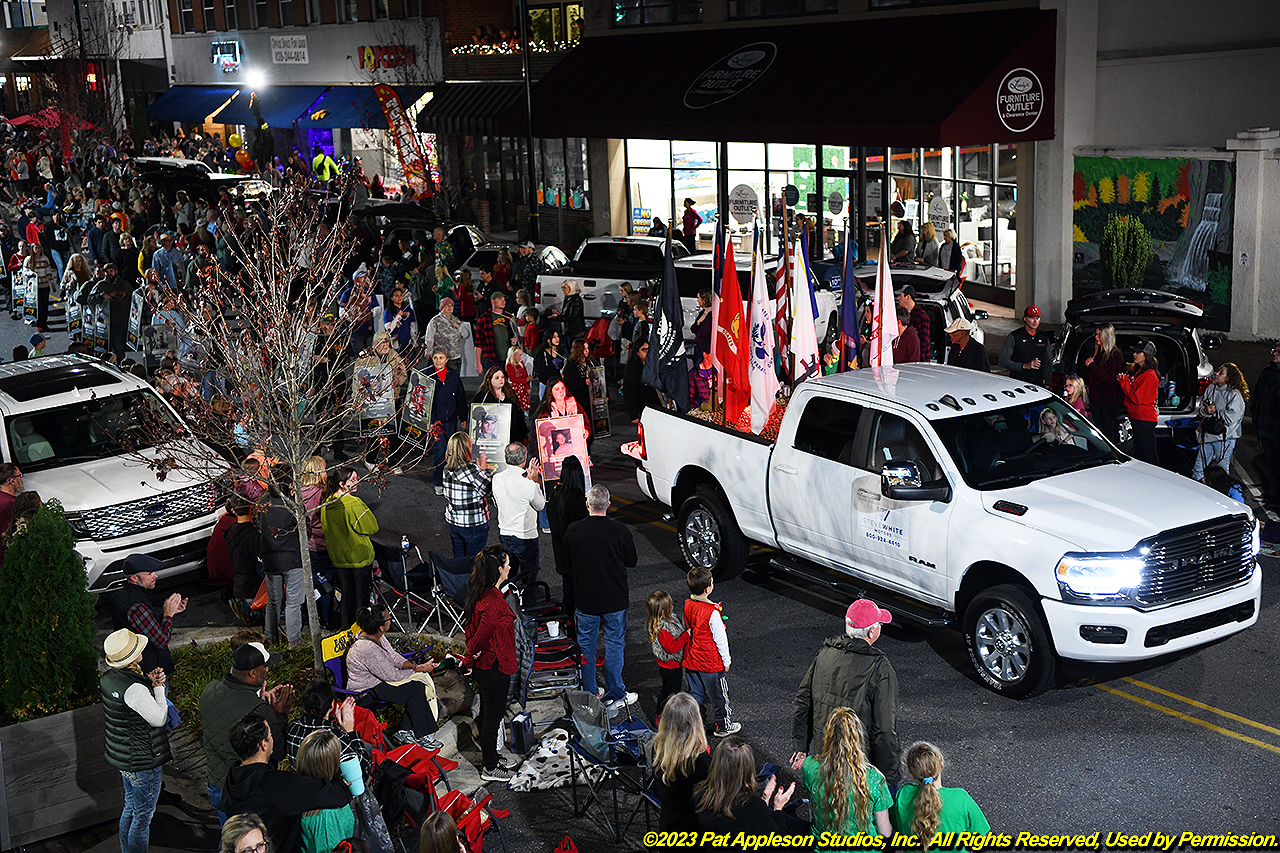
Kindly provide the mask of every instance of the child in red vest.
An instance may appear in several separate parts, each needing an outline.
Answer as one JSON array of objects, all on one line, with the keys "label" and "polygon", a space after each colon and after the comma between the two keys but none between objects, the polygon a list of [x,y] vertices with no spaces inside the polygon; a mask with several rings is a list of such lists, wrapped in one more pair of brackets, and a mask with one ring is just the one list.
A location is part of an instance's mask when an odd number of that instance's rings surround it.
[{"label": "child in red vest", "polygon": [[714,736],[725,737],[740,731],[742,724],[732,721],[728,695],[726,674],[731,662],[721,605],[708,599],[714,589],[713,574],[703,567],[688,571],[686,581],[691,594],[684,604],[684,620],[689,632],[689,640],[683,663],[688,678],[690,694],[700,706],[707,700],[711,702],[715,717]]},{"label": "child in red vest", "polygon": [[674,605],[671,595],[663,589],[651,594],[647,601],[647,627],[653,653],[661,672],[661,686],[656,705],[655,722],[659,721],[668,697],[682,691],[682,662],[689,640],[689,632],[673,613]]}]

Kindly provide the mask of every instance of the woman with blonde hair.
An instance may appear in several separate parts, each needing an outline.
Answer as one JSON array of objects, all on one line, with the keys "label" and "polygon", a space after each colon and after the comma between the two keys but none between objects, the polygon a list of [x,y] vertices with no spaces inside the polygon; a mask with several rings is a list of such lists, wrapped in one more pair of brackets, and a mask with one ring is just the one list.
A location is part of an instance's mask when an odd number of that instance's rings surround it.
[{"label": "woman with blonde hair", "polygon": [[270,842],[267,837],[265,824],[257,814],[244,813],[229,817],[222,828],[219,853],[267,853],[270,849]]},{"label": "woman with blonde hair", "polygon": [[480,553],[487,543],[489,531],[489,517],[488,498],[490,494],[493,472],[487,468],[485,455],[481,454],[477,463],[472,457],[472,440],[466,432],[457,432],[448,439],[445,455],[443,480],[446,503],[445,517],[455,558],[471,557]]},{"label": "woman with blonde hair", "polygon": [[1095,331],[1095,344],[1091,355],[1085,358],[1085,376],[1092,421],[1112,443],[1118,442],[1117,420],[1124,411],[1124,393],[1117,378],[1124,368],[1124,358],[1116,343],[1114,327],[1110,324],[1101,324]]},{"label": "woman with blonde hair", "polygon": [[653,747],[654,789],[659,799],[659,831],[697,831],[699,827],[693,789],[707,778],[710,766],[708,744],[699,705],[688,692],[678,692],[669,697],[661,712]]},{"label": "woman with blonde hair", "polygon": [[811,807],[813,834],[818,835],[825,831],[841,835],[855,835],[859,832],[890,837],[894,834],[888,811],[893,807],[893,798],[886,780],[881,771],[867,761],[865,749],[866,739],[861,721],[851,708],[839,707],[833,710],[826,721],[822,750],[818,755],[806,757],[801,767],[803,781],[812,796]]},{"label": "woman with blonde hair", "polygon": [[1202,419],[1200,429],[1200,447],[1196,455],[1192,476],[1197,481],[1205,482],[1205,468],[1217,464],[1229,475],[1236,445],[1242,433],[1243,418],[1249,399],[1249,387],[1236,363],[1225,362],[1216,370],[1197,410]]},{"label": "woman with blonde hair", "polygon": [[930,267],[938,266],[940,245],[936,233],[935,227],[932,222],[926,221],[921,228],[920,239],[917,248],[917,262]]},{"label": "woman with blonde hair", "polygon": [[[350,803],[337,808],[317,809],[304,812],[301,819],[301,853],[329,853],[343,840],[352,836],[355,830],[355,816]],[[306,736],[297,750],[296,768],[299,775],[327,781],[339,777],[342,746],[338,737],[329,730],[316,730]]]},{"label": "woman with blonde hair", "polygon": [[327,464],[323,456],[310,456],[304,463],[301,476],[302,489],[301,496],[308,515],[308,549],[310,553],[314,589],[320,593],[317,604],[321,622],[328,627],[331,623],[332,583],[328,580],[332,570],[320,517],[320,510],[327,478]]},{"label": "woman with blonde hair", "polygon": [[990,826],[981,810],[968,792],[961,788],[942,788],[941,777],[945,763],[941,752],[931,743],[919,741],[909,747],[905,755],[906,770],[915,781],[904,785],[898,790],[894,807],[894,824],[902,831],[915,835],[919,841],[919,849],[927,852],[937,834],[948,832],[968,832],[976,834],[990,833]]}]

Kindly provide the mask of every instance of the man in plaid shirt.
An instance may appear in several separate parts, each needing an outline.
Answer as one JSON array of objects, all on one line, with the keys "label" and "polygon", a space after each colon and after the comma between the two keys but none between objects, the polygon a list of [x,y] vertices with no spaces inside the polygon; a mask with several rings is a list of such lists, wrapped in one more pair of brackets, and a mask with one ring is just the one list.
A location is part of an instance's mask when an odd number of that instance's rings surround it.
[{"label": "man in plaid shirt", "polygon": [[457,434],[450,439],[445,461],[444,492],[446,499],[445,518],[449,529],[455,558],[471,557],[479,553],[487,543],[489,528],[489,508],[488,504],[493,472],[471,461],[471,439],[464,434]]},{"label": "man in plaid shirt", "polygon": [[932,342],[930,317],[926,309],[916,303],[916,292],[913,286],[907,284],[898,295],[898,306],[910,313],[910,325],[914,330],[920,342],[921,361],[928,362],[932,360]]},{"label": "man in plaid shirt", "polygon": [[162,606],[161,616],[157,617],[151,602],[151,593],[157,582],[157,571],[162,565],[159,560],[144,554],[131,554],[125,558],[124,569],[127,574],[126,583],[113,594],[111,601],[113,625],[114,629],[127,628],[146,637],[148,641],[141,663],[145,673],[159,666],[169,677],[175,668],[168,648],[172,632],[172,618],[186,609],[187,599],[176,593],[169,596]]},{"label": "man in plaid shirt", "polygon": [[501,367],[505,362],[508,349],[514,337],[514,323],[511,317],[505,313],[505,294],[496,290],[490,297],[490,311],[477,319],[474,335],[476,350],[481,360],[480,371],[484,372],[493,367]]}]

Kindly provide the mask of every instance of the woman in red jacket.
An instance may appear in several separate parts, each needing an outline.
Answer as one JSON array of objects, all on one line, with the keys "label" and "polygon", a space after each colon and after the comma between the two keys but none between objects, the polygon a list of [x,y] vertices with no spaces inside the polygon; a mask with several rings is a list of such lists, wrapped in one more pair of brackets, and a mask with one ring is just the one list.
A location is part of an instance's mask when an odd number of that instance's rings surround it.
[{"label": "woman in red jacket", "polygon": [[1122,373],[1117,377],[1124,395],[1125,405],[1132,424],[1137,458],[1154,465],[1159,464],[1155,438],[1155,429],[1157,418],[1157,399],[1159,378],[1155,344],[1149,341],[1134,352],[1132,368],[1128,374]]},{"label": "woman in red jacket", "polygon": [[510,559],[507,551],[502,545],[493,545],[485,548],[477,555],[469,582],[465,605],[467,654],[463,662],[464,667],[474,670],[480,693],[480,723],[479,730],[483,759],[482,779],[488,781],[507,781],[513,776],[514,767],[499,763],[497,744],[498,729],[505,711],[510,678],[516,672],[516,656],[514,626],[515,616],[500,590],[510,574]]}]

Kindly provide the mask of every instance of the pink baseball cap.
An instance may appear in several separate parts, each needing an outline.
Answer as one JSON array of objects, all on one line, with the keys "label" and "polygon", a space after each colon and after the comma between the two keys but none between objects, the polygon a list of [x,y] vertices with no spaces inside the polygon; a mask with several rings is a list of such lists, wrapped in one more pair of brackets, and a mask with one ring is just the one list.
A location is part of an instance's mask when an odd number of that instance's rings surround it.
[{"label": "pink baseball cap", "polygon": [[880,608],[873,601],[866,599],[858,599],[849,606],[846,612],[846,621],[851,622],[854,628],[863,629],[868,628],[877,623],[892,623],[892,614],[886,610]]}]

